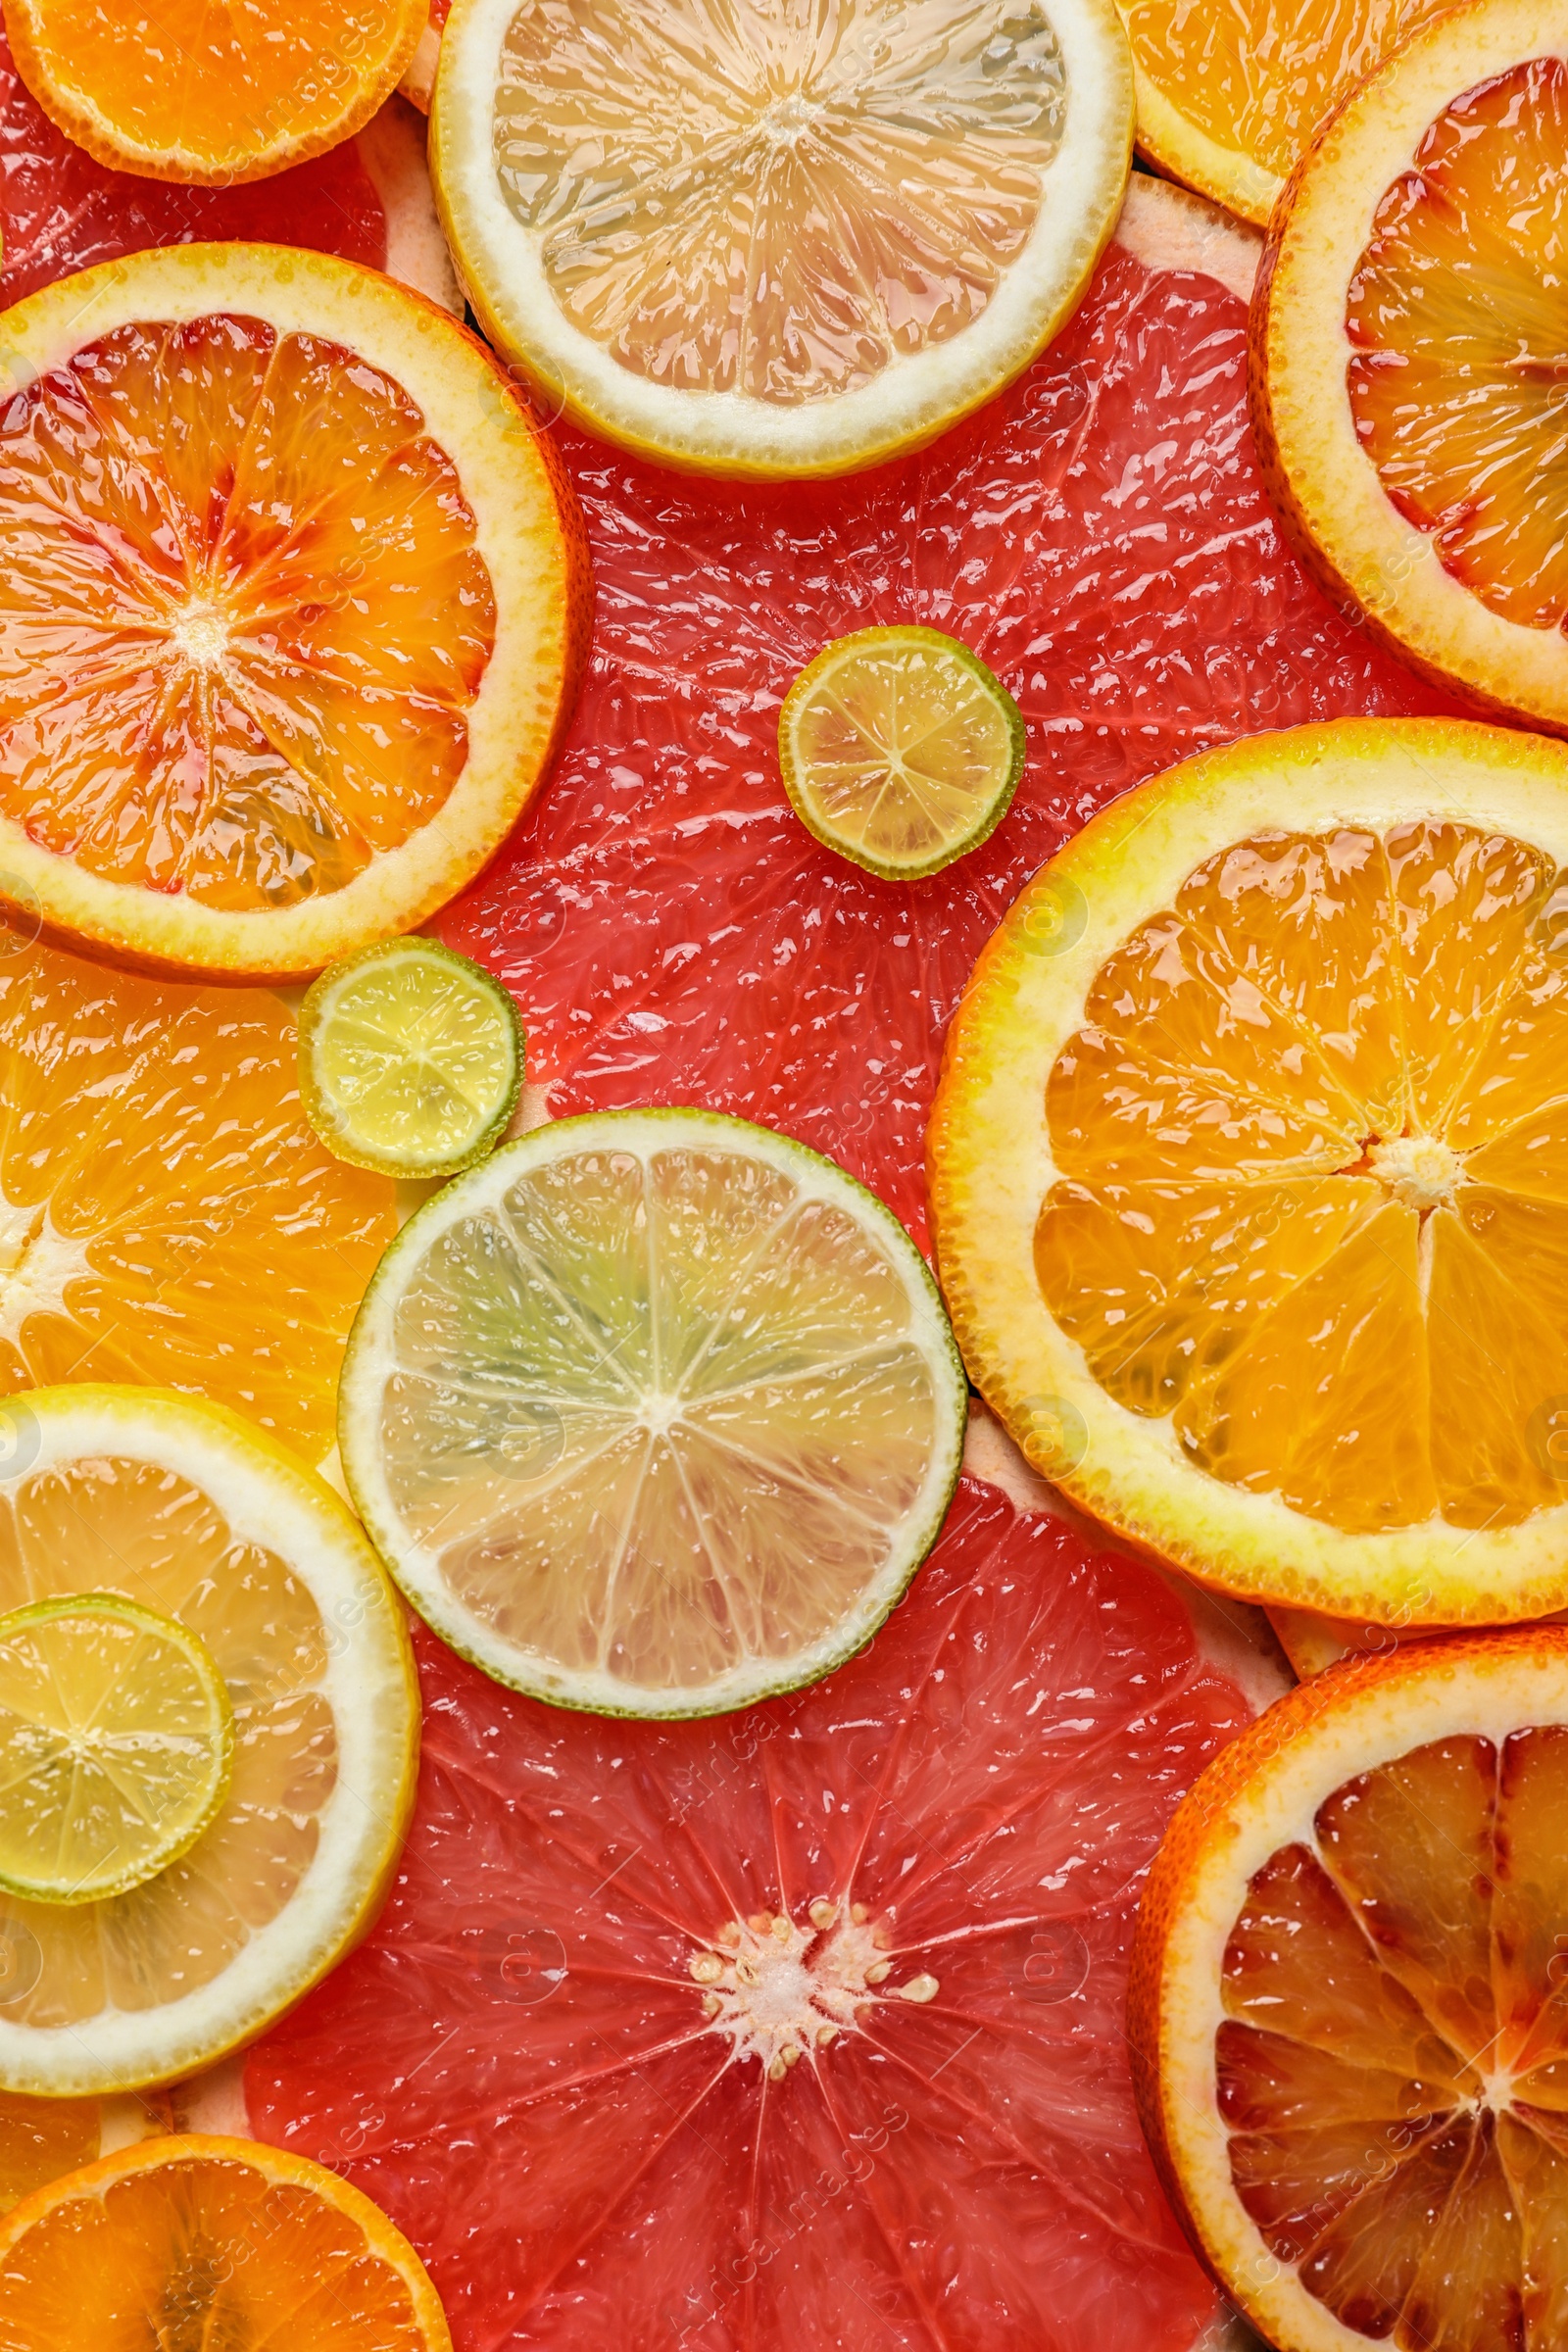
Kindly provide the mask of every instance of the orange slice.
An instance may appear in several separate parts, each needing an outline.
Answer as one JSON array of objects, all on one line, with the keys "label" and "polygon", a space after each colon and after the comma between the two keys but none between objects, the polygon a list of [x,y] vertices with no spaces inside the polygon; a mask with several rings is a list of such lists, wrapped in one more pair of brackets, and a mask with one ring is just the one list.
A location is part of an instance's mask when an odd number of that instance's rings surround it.
[{"label": "orange slice", "polygon": [[6,314],[0,517],[10,555],[0,592],[0,895],[33,905],[55,930],[152,968],[240,976],[305,973],[432,911],[489,858],[539,780],[569,704],[588,625],[588,565],[571,490],[495,361],[449,317],[382,276],[314,252],[223,243],[137,254],[59,282]]},{"label": "orange slice", "polygon": [[[168,2093],[153,2092],[83,2098],[40,2098],[0,2092],[0,2213],[4,2213],[36,2188],[96,2161],[100,2157],[172,2130],[172,2105]],[[6,1999],[8,1983],[15,1989],[18,1946],[0,1936],[0,2004]]]},{"label": "orange slice", "polygon": [[1033,1462],[1091,1511],[1206,1582],[1241,1596],[1400,1626],[1538,1616],[1568,1603],[1568,1500],[1551,1448],[1568,1377],[1568,755],[1545,741],[1459,722],[1367,720],[1260,736],[1184,763],[1106,808],[1025,890],[983,954],[952,1031],[929,1139],[934,1221],[944,1287],[971,1375]]},{"label": "orange slice", "polygon": [[89,21],[68,0],[8,0],[4,24],[22,76],[56,124],[100,163],[156,179],[219,186],[265,178],[339,144],[367,123],[411,65],[425,23],[423,0],[255,0],[248,8],[214,11],[201,0],[163,0],[155,12],[128,0],[98,0]]},{"label": "orange slice", "polygon": [[135,2343],[180,2352],[263,2352],[286,2344],[289,2352],[451,2352],[451,2337],[439,2300],[413,2247],[369,2199],[321,2165],[245,2140],[182,2133],[121,2151],[29,2195],[0,2226],[0,2335],[11,2352],[106,2352]]},{"label": "orange slice", "polygon": [[1255,320],[1254,409],[1264,473],[1322,583],[1418,668],[1486,707],[1568,733],[1568,508],[1559,456],[1561,215],[1568,200],[1568,74],[1558,14],[1537,0],[1476,0],[1420,27],[1348,100],[1313,149],[1272,223]]},{"label": "orange slice", "polygon": [[1133,1958],[1128,2033],[1144,2127],[1179,2215],[1230,2297],[1281,2352],[1488,2352],[1561,2344],[1568,2306],[1568,1629],[1538,1627],[1413,1647],[1337,1668],[1280,1700],[1208,1767],[1175,1816],[1146,1886]]}]

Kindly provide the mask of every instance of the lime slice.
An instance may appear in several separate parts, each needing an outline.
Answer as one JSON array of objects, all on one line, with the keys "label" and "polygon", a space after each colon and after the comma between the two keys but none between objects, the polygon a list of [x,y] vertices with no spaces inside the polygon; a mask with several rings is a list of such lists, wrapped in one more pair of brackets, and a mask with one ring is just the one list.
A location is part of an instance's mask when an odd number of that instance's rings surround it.
[{"label": "lime slice", "polygon": [[86,1902],[141,1885],[189,1849],[214,1818],[230,1785],[233,1718],[225,1687],[204,1643],[187,1628],[140,1604],[109,1594],[90,1593],[38,1601],[0,1617],[0,1888],[55,1904]]},{"label": "lime slice", "polygon": [[340,1385],[340,1444],[347,1479],[369,1532],[410,1600],[446,1641],[498,1679],[557,1703],[650,1717],[715,1713],[820,1677],[862,1643],[894,1604],[938,1533],[959,1470],[967,1389],[940,1297],[920,1255],[888,1209],[835,1164],[770,1131],[713,1113],[672,1108],[590,1114],[534,1130],[422,1206],[386,1252],[354,1325]]},{"label": "lime slice", "polygon": [[828,847],[882,878],[910,879],[936,872],[985,840],[1007,809],[1023,768],[1026,737],[1018,707],[990,669],[961,644],[929,627],[898,626],[863,630],[833,642],[799,675],[780,711],[779,744],[784,785],[802,821]]},{"label": "lime slice", "polygon": [[508,992],[477,964],[431,940],[409,936],[379,943],[330,966],[309,989],[300,1018],[301,1092],[308,1116],[328,1150],[348,1162],[398,1177],[433,1177],[454,1174],[493,1150],[512,1116],[522,1083],[525,1047],[516,1008]]}]

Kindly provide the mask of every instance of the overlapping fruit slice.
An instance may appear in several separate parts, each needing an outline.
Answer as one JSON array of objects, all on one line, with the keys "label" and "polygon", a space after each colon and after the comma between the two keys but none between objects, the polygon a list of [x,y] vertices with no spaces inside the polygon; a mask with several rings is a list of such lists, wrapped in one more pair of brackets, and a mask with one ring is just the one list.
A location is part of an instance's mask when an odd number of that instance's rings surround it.
[{"label": "overlapping fruit slice", "polygon": [[[5,2212],[37,2187],[96,2162],[102,2156],[172,2130],[172,2109],[168,2093],[152,2092],[80,2098],[45,2098],[0,2092],[0,2212]],[[13,1936],[0,1938],[0,2002],[15,1990],[22,1963],[30,1970],[32,1955]]]}]

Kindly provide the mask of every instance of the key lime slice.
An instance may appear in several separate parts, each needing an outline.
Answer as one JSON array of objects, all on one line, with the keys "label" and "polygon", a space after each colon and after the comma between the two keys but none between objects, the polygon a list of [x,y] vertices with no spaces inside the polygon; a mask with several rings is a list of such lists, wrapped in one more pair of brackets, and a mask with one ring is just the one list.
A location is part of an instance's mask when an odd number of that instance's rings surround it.
[{"label": "key lime slice", "polygon": [[340,1389],[340,1445],[347,1480],[370,1534],[408,1597],[443,1638],[496,1678],[556,1703],[649,1717],[717,1713],[822,1676],[862,1643],[893,1606],[937,1535],[957,1477],[966,1418],[966,1386],[939,1295],[917,1250],[888,1210],[843,1170],[805,1147],[744,1121],[685,1108],[599,1113],[550,1124],[508,1146],[419,1209],[385,1254],[352,1333]]},{"label": "key lime slice", "polygon": [[315,982],[304,1001],[300,1025],[301,1093],[309,1118],[325,1146],[343,1160],[395,1177],[435,1177],[454,1174],[486,1154],[502,1136],[516,1104],[524,1069],[524,1040],[515,1004],[505,989],[477,964],[431,940],[410,937],[381,942],[334,964]]},{"label": "key lime slice", "polygon": [[122,1892],[153,1877],[194,1844],[221,1805],[232,1772],[233,1723],[226,1689],[205,1645],[191,1630],[135,1602],[108,1594],[89,1593],[36,1602],[0,1617],[0,1889],[46,1902],[76,1903]]},{"label": "key lime slice", "polygon": [[985,840],[1004,814],[1022,772],[1025,753],[1024,721],[1013,699],[981,660],[952,638],[926,627],[893,626],[856,632],[830,644],[796,679],[780,713],[779,746],[784,785],[801,820],[826,846],[881,877],[908,880],[936,872]]}]

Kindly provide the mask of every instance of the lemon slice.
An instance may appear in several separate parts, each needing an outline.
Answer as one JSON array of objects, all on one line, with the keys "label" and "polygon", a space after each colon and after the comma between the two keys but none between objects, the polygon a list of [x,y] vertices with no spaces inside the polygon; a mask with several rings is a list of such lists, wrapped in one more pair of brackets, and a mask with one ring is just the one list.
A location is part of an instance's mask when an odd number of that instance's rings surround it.
[{"label": "lemon slice", "polygon": [[116,1894],[156,1875],[194,1843],[214,1817],[229,1785],[233,1740],[232,1716],[224,1685],[197,1635],[159,1613],[112,1594],[90,1593],[33,1603],[0,1618],[0,1890],[67,1904]]},{"label": "lemon slice", "polygon": [[522,1083],[525,1046],[516,1007],[507,991],[477,964],[433,941],[408,937],[377,944],[334,964],[310,988],[301,1010],[299,1046],[302,1099],[312,1124],[328,1149],[345,1161],[396,1177],[436,1177],[456,1173],[492,1150],[513,1114]]},{"label": "lemon slice", "polygon": [[921,1256],[887,1208],[832,1162],[772,1132],[713,1113],[673,1109],[600,1113],[551,1124],[505,1148],[418,1210],[387,1251],[352,1333],[340,1390],[340,1447],[349,1484],[371,1535],[409,1598],[446,1640],[495,1677],[554,1702],[644,1716],[688,1716],[735,1707],[824,1674],[869,1638],[936,1538],[958,1473],[966,1415],[966,1387],[941,1302]]},{"label": "lemon slice", "polygon": [[[403,1611],[344,1503],[279,1446],[225,1410],[147,1390],[78,1386],[6,1399],[0,1484],[0,1602],[19,1609],[0,1629],[0,1704],[20,1726],[26,1640],[75,1663],[80,1691],[94,1673],[89,1614],[107,1645],[123,1629],[137,1648],[102,1701],[102,1726],[142,1724],[150,1738],[111,1757],[121,1787],[147,1792],[169,1760],[177,1700],[195,1756],[178,1827],[199,1833],[140,1882],[116,1891],[71,1886],[70,1902],[0,1891],[0,2090],[61,2098],[178,2080],[255,2035],[331,1967],[366,1925],[391,1878],[412,1799],[419,1714]],[[0,1788],[0,1859],[34,1861],[13,1785]],[[70,1886],[71,1848],[95,1834],[68,1792],[58,1882]],[[24,1733],[0,1715],[0,1758],[13,1761]],[[202,1670],[221,1686],[203,1716]],[[207,1801],[220,1765],[217,1809]]]},{"label": "lemon slice", "polygon": [[942,632],[918,626],[891,626],[856,632],[830,644],[797,678],[780,711],[779,743],[783,779],[791,802],[808,828],[829,848],[884,878],[908,879],[936,872],[985,840],[1005,813],[1022,771],[1026,742],[1021,714],[1008,692],[977,657]]},{"label": "lemon slice", "polygon": [[1110,0],[846,0],[829,14],[687,10],[676,0],[578,0],[549,11],[528,0],[457,0],[442,39],[431,121],[431,170],[453,252],[485,333],[531,375],[550,406],[641,452],[704,471],[754,476],[840,473],[916,447],[982,403],[1022,368],[1070,316],[1116,222],[1130,161],[1134,107],[1131,56]]}]

